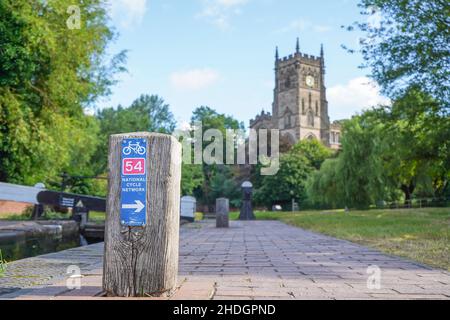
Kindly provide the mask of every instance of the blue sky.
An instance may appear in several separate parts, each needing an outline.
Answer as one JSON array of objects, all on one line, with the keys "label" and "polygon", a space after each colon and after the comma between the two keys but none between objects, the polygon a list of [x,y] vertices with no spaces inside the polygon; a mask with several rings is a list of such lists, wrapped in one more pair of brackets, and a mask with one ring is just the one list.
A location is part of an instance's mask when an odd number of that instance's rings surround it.
[{"label": "blue sky", "polygon": [[229,114],[246,123],[263,109],[270,111],[273,98],[274,75],[273,71],[275,46],[279,45],[280,55],[284,56],[294,52],[296,37],[300,37],[301,51],[310,54],[319,55],[320,43],[324,43],[327,72],[326,79],[331,120],[349,117],[356,112],[382,100],[376,86],[368,84],[367,75],[369,71],[357,69],[362,60],[360,54],[350,55],[341,48],[341,44],[356,46],[359,34],[345,31],[339,26],[348,24],[360,18],[356,0],[323,0],[317,1],[295,0],[110,0],[112,21],[120,35],[110,51],[129,50],[127,66],[129,73],[119,76],[120,83],[113,88],[113,96],[99,103],[99,108],[121,104],[127,106],[141,94],[158,94],[165,99],[179,124],[189,121],[192,111],[200,105],[207,105],[223,113]]}]

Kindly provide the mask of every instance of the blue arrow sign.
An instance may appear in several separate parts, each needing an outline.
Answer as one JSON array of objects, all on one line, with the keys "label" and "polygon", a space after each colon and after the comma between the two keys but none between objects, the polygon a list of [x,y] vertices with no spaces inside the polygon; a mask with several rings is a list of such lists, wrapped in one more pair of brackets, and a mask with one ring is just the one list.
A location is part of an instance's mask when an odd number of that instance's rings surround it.
[{"label": "blue arrow sign", "polygon": [[120,216],[121,224],[125,226],[145,226],[146,222],[146,208],[147,174],[146,170],[147,152],[147,141],[144,139],[123,139],[121,147],[121,187],[120,210]]}]

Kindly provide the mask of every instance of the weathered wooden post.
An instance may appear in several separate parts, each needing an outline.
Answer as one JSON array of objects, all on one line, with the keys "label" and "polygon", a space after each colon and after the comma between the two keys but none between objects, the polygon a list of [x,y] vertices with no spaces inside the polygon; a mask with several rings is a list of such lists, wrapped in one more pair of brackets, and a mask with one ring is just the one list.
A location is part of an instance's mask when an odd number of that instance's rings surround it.
[{"label": "weathered wooden post", "polygon": [[181,164],[181,145],[173,136],[154,133],[131,133],[111,136],[109,144],[109,181],[106,211],[104,268],[103,279],[103,289],[107,296],[159,296],[169,293],[176,285],[178,269],[179,227]]},{"label": "weathered wooden post", "polygon": [[216,227],[219,228],[228,228],[229,226],[229,199],[225,198],[218,198],[220,199],[216,199]]}]

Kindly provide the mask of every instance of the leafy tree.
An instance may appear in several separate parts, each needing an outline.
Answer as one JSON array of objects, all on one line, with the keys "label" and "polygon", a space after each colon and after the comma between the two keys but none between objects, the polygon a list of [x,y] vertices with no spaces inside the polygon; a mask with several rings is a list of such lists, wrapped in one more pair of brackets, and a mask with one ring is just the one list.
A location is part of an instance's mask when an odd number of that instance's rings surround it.
[{"label": "leafy tree", "polygon": [[313,170],[309,163],[308,159],[303,155],[296,153],[287,153],[280,156],[280,169],[276,175],[263,177],[262,185],[255,191],[255,199],[256,203],[269,207],[276,204],[286,205],[290,203],[293,198],[302,203],[306,198],[305,187],[305,183],[309,175]]},{"label": "leafy tree", "polygon": [[[230,187],[238,185],[238,170],[230,170],[230,168],[224,168],[224,165],[218,164],[207,165],[205,162],[202,167],[204,178],[202,189],[197,191],[196,196],[206,205],[212,206],[215,202],[215,198],[218,197],[231,196]],[[223,150],[226,149],[225,143],[226,131],[228,129],[239,130],[244,130],[245,127],[243,123],[233,118],[233,117],[218,113],[217,111],[207,106],[201,106],[193,111],[191,119],[191,125],[195,127],[195,124],[200,122],[202,125],[203,133],[210,129],[215,129],[220,131],[224,138]],[[204,141],[202,150],[212,142]],[[218,186],[222,183],[222,187]]]},{"label": "leafy tree", "polygon": [[339,159],[327,159],[321,166],[320,170],[313,172],[309,177],[306,186],[308,201],[315,206],[337,208],[341,208],[346,206],[343,181],[339,177],[338,171],[337,171]]},{"label": "leafy tree", "polygon": [[[342,141],[342,151],[336,161],[326,162],[318,173],[313,175],[308,184],[308,194],[313,202],[330,206],[345,205],[364,208],[381,200],[400,200],[399,191],[403,194],[403,198],[407,203],[416,195],[439,197],[445,195],[449,188],[450,163],[449,154],[450,123],[446,117],[439,114],[437,101],[416,87],[412,87],[401,97],[394,101],[391,106],[379,107],[369,110],[345,123]],[[343,189],[337,192],[334,188]]]},{"label": "leafy tree", "polygon": [[181,189],[182,195],[193,195],[195,191],[203,185],[204,181],[203,171],[201,165],[187,164],[182,164],[182,172]]},{"label": "leafy tree", "polygon": [[437,101],[416,87],[412,87],[389,107],[376,109],[371,113],[373,118],[378,118],[384,125],[383,135],[385,148],[383,158],[386,170],[404,193],[405,200],[409,202],[417,186],[423,191],[425,184],[429,184],[434,196],[438,197],[444,194],[449,185],[450,163],[450,123],[446,117],[439,114]]},{"label": "leafy tree", "polygon": [[211,176],[210,185],[211,191],[208,195],[210,196],[209,202],[215,202],[216,199],[224,197],[230,199],[230,205],[234,207],[240,207],[242,195],[241,194],[241,190],[239,182],[240,181],[236,179],[237,173],[234,171],[238,168],[235,166],[218,166],[215,174]]},{"label": "leafy tree", "polygon": [[117,108],[106,108],[97,113],[97,118],[100,123],[99,145],[94,157],[95,169],[96,174],[101,174],[105,172],[107,168],[107,157],[109,136],[113,134],[144,131],[153,132],[165,133],[169,134],[173,132],[176,124],[173,115],[170,111],[169,106],[162,98],[156,95],[142,95],[132,103],[130,107],[126,108],[119,105]]},{"label": "leafy tree", "polygon": [[450,52],[449,48],[450,30],[450,3],[446,0],[432,0],[428,1],[416,0],[361,0],[359,5],[362,9],[362,14],[369,18],[348,28],[350,30],[357,28],[365,33],[365,37],[361,41],[361,51],[365,60],[364,67],[370,67],[373,77],[390,97],[396,98],[404,94],[406,88],[417,85],[424,91],[440,102],[441,111],[447,114],[450,110]]},{"label": "leafy tree", "polygon": [[[55,180],[60,173],[73,167],[79,170],[88,166],[91,154],[95,151],[96,141],[95,137],[98,127],[95,120],[84,115],[83,109],[94,104],[97,98],[108,94],[111,85],[115,83],[113,74],[123,70],[124,53],[117,55],[109,63],[105,53],[115,34],[108,25],[108,19],[104,2],[99,0],[75,1],[70,0],[47,1],[5,0],[0,3],[0,180],[28,184]],[[81,10],[82,22],[81,29],[71,30],[65,25],[69,15],[66,8],[77,3]]]},{"label": "leafy tree", "polygon": [[281,155],[280,160],[280,169],[276,175],[270,176],[261,176],[255,185],[256,190],[255,195],[255,201],[260,204],[270,207],[275,204],[289,204],[293,198],[302,203],[305,203],[307,198],[306,191],[306,182],[310,174],[320,167],[323,162],[332,155],[332,151],[327,148],[317,141],[313,140],[303,140],[292,147],[290,151]]},{"label": "leafy tree", "polygon": [[243,122],[240,122],[232,117],[227,115],[218,113],[217,111],[207,106],[201,106],[193,111],[191,119],[191,124],[193,125],[197,122],[202,122],[203,131],[210,129],[216,129],[222,132],[225,138],[226,129],[232,129],[236,130],[240,129],[244,130],[245,126]]},{"label": "leafy tree", "polygon": [[333,155],[333,151],[323,145],[322,143],[315,139],[311,140],[303,140],[298,143],[294,145],[290,152],[304,155],[308,160],[309,164],[316,169],[320,169],[321,166],[324,161],[329,158]]}]

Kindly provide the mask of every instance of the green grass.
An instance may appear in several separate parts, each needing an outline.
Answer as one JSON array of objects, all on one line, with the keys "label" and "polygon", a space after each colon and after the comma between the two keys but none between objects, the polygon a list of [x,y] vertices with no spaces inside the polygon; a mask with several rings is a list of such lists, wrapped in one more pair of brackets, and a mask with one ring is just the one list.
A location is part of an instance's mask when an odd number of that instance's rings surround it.
[{"label": "green grass", "polygon": [[[254,212],[258,220],[278,220],[288,224],[372,247],[389,254],[401,256],[433,266],[442,268],[450,271],[450,208],[426,208],[418,209],[381,210],[353,211],[346,213],[342,211],[308,211],[296,213]],[[239,213],[232,213],[229,218],[236,219]]]},{"label": "green grass", "polygon": [[[16,221],[28,221],[32,220],[31,217],[32,216],[31,211],[25,211],[25,212],[18,214],[3,214],[0,218],[1,220]],[[46,210],[41,218],[41,219],[50,220],[56,220],[67,219],[71,216],[67,213],[61,213],[49,210]]]},{"label": "green grass", "polygon": [[[91,222],[95,222],[100,223],[105,221],[105,213],[103,212],[99,212],[91,211],[89,214],[89,221]],[[195,220],[198,221],[202,220],[203,218],[203,213],[197,212],[195,215]]]},{"label": "green grass", "polygon": [[106,217],[106,213],[105,212],[101,212],[91,211],[89,213],[89,222],[101,223],[105,221]]}]

